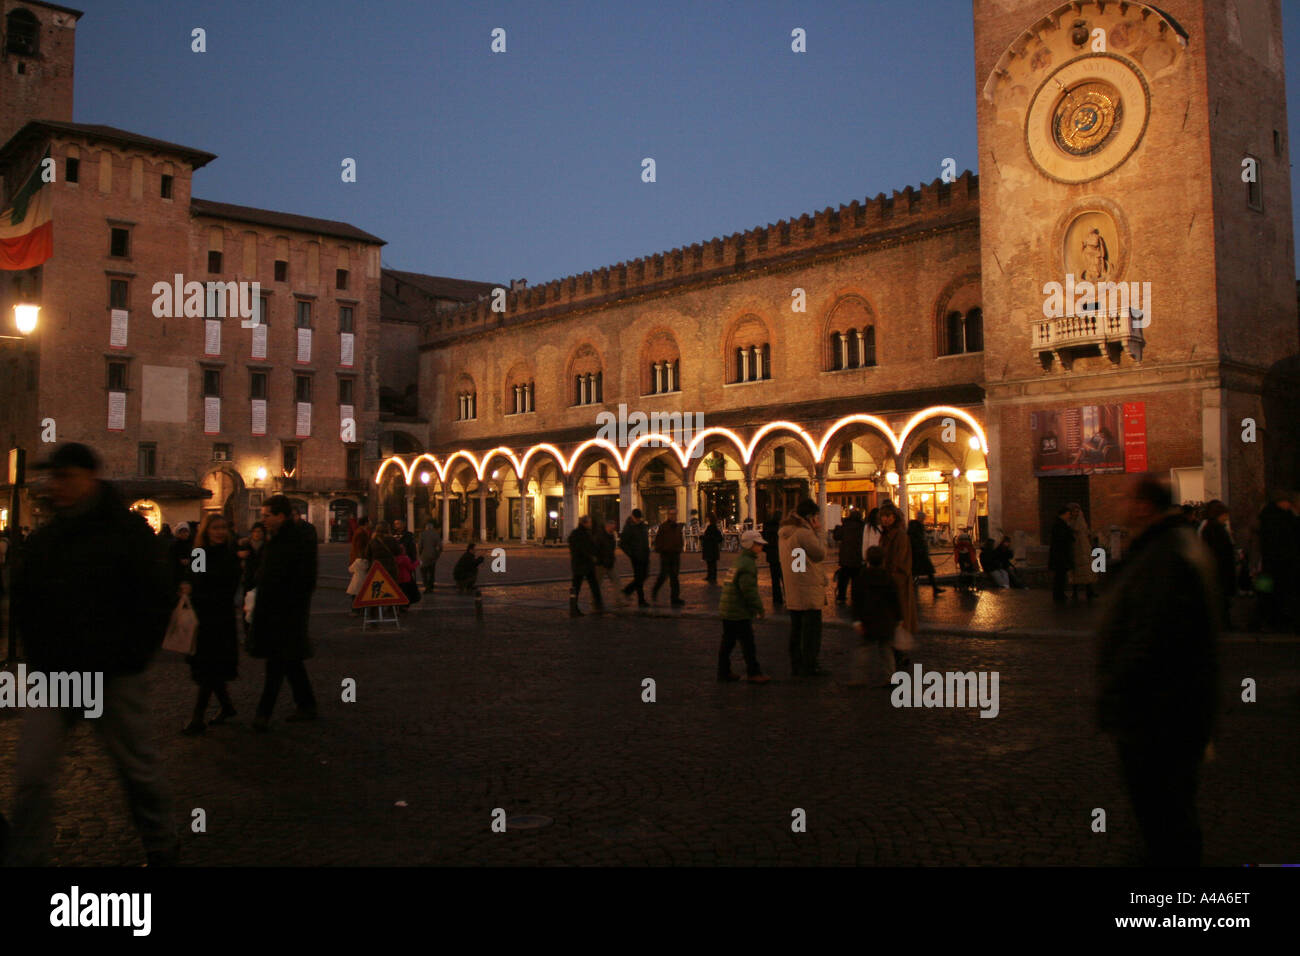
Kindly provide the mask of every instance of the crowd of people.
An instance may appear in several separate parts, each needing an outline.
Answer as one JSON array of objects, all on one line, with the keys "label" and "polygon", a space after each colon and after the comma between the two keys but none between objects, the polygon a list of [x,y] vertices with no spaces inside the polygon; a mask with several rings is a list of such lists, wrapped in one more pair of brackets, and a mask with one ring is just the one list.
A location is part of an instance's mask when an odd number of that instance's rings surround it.
[{"label": "crowd of people", "polygon": [[[100,460],[87,446],[66,443],[39,467],[49,472],[50,519],[17,546],[0,549],[0,560],[10,563],[14,617],[27,659],[35,670],[104,673],[103,715],[94,724],[126,787],[131,810],[151,864],[175,863],[178,849],[170,801],[152,736],[144,671],[179,610],[188,604],[198,622],[187,661],[197,694],[183,734],[198,735],[237,716],[230,685],[238,677],[240,633],[246,653],[266,663],[252,727],[266,732],[284,681],[288,681],[295,706],[289,721],[314,720],[318,707],[304,662],[313,655],[308,618],[317,575],[317,532],[282,494],[266,499],[258,522],[242,537],[219,512],[154,533],[100,477]],[[1191,863],[1200,857],[1195,801],[1197,771],[1214,725],[1216,686],[1215,638],[1230,616],[1232,597],[1245,588],[1258,597],[1255,618],[1266,626],[1300,630],[1300,520],[1291,494],[1273,494],[1243,548],[1235,543],[1224,503],[1177,509],[1165,484],[1145,477],[1133,486],[1124,562],[1106,575],[1110,595],[1099,628],[1099,724],[1116,738],[1120,762],[1151,862]],[[739,644],[749,683],[768,683],[757,656],[753,622],[766,614],[758,583],[760,555],[769,565],[772,605],[788,612],[790,673],[798,678],[821,677],[823,613],[832,600],[850,605],[858,643],[851,684],[889,686],[915,644],[919,585],[940,592],[924,533],[924,514],[909,519],[889,500],[865,516],[853,509],[830,536],[816,502],[804,498],[789,515],[771,514],[760,530],[746,528],[730,570],[720,582],[721,534],[712,515],[701,541],[707,584],[719,588],[718,681],[740,681],[730,662]],[[583,516],[568,538],[571,570],[569,613],[577,617],[584,582],[595,611],[603,611],[602,587],[620,605],[634,594],[643,608],[668,585],[672,607],[684,607],[680,584],[684,529],[671,509],[653,532],[641,511],[633,509],[623,528]],[[11,862],[39,862],[48,852],[53,834],[52,799],[62,742],[81,713],[49,707],[28,713],[18,748],[14,824],[6,851]],[[353,596],[373,564],[379,563],[414,604],[434,585],[442,538],[431,522],[416,537],[401,520],[373,524],[361,517],[350,539],[348,593]],[[1079,504],[1063,506],[1052,525],[1048,560],[1055,600],[1096,598],[1095,542]],[[1010,539],[986,539],[977,551],[968,536],[953,549],[959,574],[981,572],[997,587],[1020,586]],[[482,558],[470,540],[452,572],[458,590],[473,593]],[[631,579],[623,585],[617,568],[620,549],[631,563]],[[648,601],[645,591],[654,553],[660,568]],[[825,572],[836,548],[833,588]]]}]

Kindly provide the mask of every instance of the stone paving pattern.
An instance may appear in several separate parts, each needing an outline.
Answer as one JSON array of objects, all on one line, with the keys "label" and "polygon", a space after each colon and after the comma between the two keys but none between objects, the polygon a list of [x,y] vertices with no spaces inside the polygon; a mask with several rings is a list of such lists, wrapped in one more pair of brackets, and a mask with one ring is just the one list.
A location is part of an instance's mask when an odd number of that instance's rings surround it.
[{"label": "stone paving pattern", "polygon": [[[854,641],[846,623],[828,623],[823,656],[827,679],[789,679],[784,616],[758,623],[759,660],[775,680],[766,686],[716,683],[713,670],[720,628],[709,609],[717,591],[686,575],[686,610],[631,610],[569,619],[562,584],[485,588],[484,621],[476,621],[471,601],[441,588],[402,618],[402,628],[362,631],[333,586],[318,590],[312,619],[318,654],[308,665],[323,711],[315,724],[273,723],[272,734],[254,735],[249,725],[260,682],[262,663],[245,659],[233,691],[240,717],[195,739],[179,736],[194,693],[182,658],[163,653],[152,669],[158,737],[175,794],[186,865],[629,864],[1123,865],[1137,862],[1138,842],[1110,743],[1093,724],[1092,608],[1054,609],[1042,590],[921,597],[924,633],[914,658],[930,670],[998,670],[1001,714],[983,720],[976,709],[894,709],[887,689],[846,687]],[[1229,635],[1221,645],[1224,700],[1216,758],[1204,771],[1201,797],[1207,863],[1299,862],[1300,642],[1288,637]],[[57,865],[132,865],[143,859],[118,786],[90,728],[83,724],[70,740],[61,776]],[[11,805],[17,714],[0,710],[0,802]],[[512,816],[540,814],[555,821],[542,829],[493,833],[490,815],[498,806]],[[1237,688],[1243,675],[1259,680],[1259,703],[1241,704]],[[1096,835],[1089,826],[1094,806],[1107,809],[1110,832]],[[207,810],[207,833],[188,832],[189,811]],[[357,703],[340,702],[341,680],[357,679]],[[807,833],[791,832],[792,809],[807,811]],[[645,676],[657,681],[657,703],[641,701]],[[292,708],[285,687],[276,718]]]}]

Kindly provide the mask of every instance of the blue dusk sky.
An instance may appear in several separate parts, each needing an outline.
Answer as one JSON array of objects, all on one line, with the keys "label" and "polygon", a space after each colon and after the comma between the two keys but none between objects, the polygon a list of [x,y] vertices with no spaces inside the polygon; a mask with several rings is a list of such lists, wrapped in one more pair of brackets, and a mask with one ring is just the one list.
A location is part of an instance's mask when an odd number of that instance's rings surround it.
[{"label": "blue dusk sky", "polygon": [[[835,2],[706,2],[695,0],[441,3],[430,0],[310,0],[118,0],[69,4],[85,11],[77,31],[76,121],[107,124],[217,153],[218,159],[195,175],[195,196],[350,222],[385,239],[385,266],[493,282],[524,277],[534,284],[933,180],[946,156],[978,172],[971,0],[858,0]],[[1300,9],[1283,3],[1292,143],[1296,120]],[[791,29],[807,30],[807,54],[791,53]],[[506,29],[507,53],[490,53],[491,30]],[[191,52],[191,30],[205,28],[207,52]],[[341,182],[342,159],[356,159],[357,182]],[[655,159],[657,183],[640,181],[645,156]]]}]

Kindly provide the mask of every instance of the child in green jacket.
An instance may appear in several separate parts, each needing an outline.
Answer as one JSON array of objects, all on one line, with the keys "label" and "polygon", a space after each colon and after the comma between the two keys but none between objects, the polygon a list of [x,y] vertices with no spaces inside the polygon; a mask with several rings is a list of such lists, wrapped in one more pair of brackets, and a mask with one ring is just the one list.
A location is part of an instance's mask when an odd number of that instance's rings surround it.
[{"label": "child in green jacket", "polygon": [[767,543],[757,531],[749,530],[741,535],[741,550],[723,586],[719,609],[723,627],[723,634],[718,661],[718,681],[736,681],[740,678],[730,671],[730,658],[736,644],[740,643],[746,664],[748,679],[750,683],[766,683],[771,679],[762,674],[756,655],[752,619],[764,615],[762,602],[758,591],[756,557]]}]

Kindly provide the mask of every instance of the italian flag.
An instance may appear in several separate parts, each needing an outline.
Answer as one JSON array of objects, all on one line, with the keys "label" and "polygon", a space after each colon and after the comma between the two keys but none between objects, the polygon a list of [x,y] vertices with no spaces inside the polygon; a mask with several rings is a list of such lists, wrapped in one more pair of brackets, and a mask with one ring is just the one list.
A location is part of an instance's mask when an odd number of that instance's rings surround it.
[{"label": "italian flag", "polygon": [[[40,265],[52,256],[52,191],[41,175],[45,165],[42,160],[14,196],[12,206],[0,214],[0,270],[26,270]],[[48,150],[44,159],[49,158]]]}]

